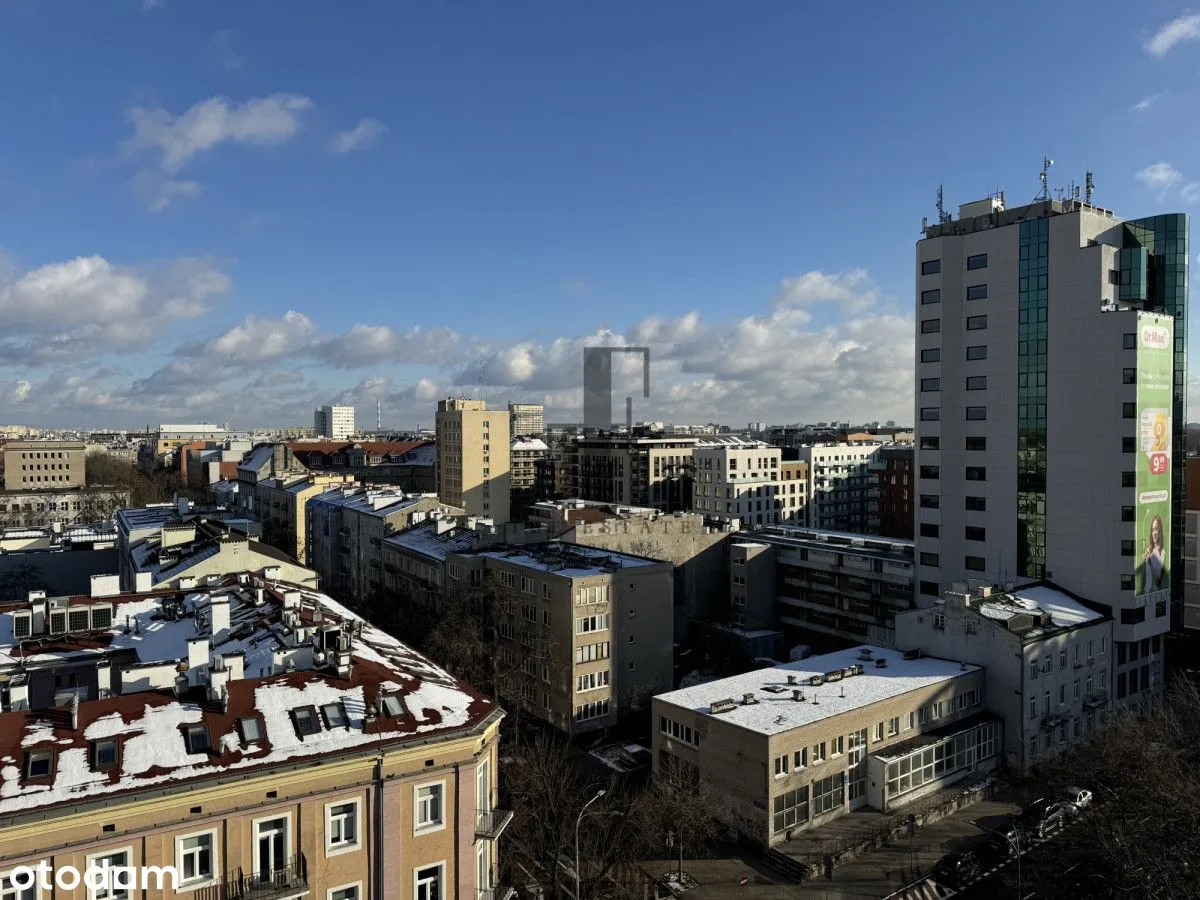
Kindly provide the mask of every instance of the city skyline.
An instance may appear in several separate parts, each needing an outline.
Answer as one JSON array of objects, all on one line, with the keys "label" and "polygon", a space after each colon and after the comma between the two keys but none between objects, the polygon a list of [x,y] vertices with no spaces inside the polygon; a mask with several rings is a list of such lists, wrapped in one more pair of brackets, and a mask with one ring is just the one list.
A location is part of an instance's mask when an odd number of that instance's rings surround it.
[{"label": "city skyline", "polygon": [[[367,422],[380,396],[387,426],[431,425],[438,398],[483,392],[489,404],[544,403],[548,422],[582,418],[582,348],[594,344],[651,346],[654,392],[648,400],[635,393],[635,418],[681,422],[912,421],[912,248],[942,182],[948,211],[1002,188],[1013,206],[1035,197],[1042,154],[1053,156],[1052,187],[1097,174],[1096,202],[1127,218],[1191,209],[1200,191],[1184,155],[1198,128],[1180,114],[1192,100],[1200,18],[1168,3],[1113,8],[1089,34],[1089,51],[1107,59],[1114,91],[1089,92],[1067,62],[973,70],[969,79],[942,77],[948,48],[986,39],[1020,60],[1079,24],[1074,12],[1019,3],[981,13],[944,4],[921,18],[878,4],[869,33],[858,28],[859,11],[762,7],[752,16],[711,2],[692,5],[686,19],[663,9],[564,10],[534,3],[464,17],[447,10],[387,6],[353,22],[324,7],[290,8],[281,42],[277,5],[187,7],[171,0],[18,4],[0,10],[0,65],[17,134],[0,153],[0,198],[18,225],[0,240],[0,417],[33,426],[131,426],[170,421],[310,421],[314,404],[354,404]],[[865,62],[839,75],[839,92],[812,90],[843,62],[849,40]],[[33,88],[21,72],[46,71]]]}]

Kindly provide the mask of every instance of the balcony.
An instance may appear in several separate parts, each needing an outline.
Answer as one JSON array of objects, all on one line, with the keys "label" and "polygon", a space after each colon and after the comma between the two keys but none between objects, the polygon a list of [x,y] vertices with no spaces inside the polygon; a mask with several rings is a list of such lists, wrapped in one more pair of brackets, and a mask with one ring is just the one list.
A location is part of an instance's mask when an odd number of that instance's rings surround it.
[{"label": "balcony", "polygon": [[296,854],[283,865],[270,872],[245,873],[240,869],[233,870],[215,883],[195,890],[192,894],[193,900],[279,900],[303,896],[309,893],[305,858],[303,854]]},{"label": "balcony", "polygon": [[477,810],[475,833],[477,839],[497,840],[513,818],[513,812],[509,810],[499,809]]},{"label": "balcony", "polygon": [[476,893],[476,900],[508,900],[515,896],[516,892],[514,888],[501,886],[488,889],[479,889]]}]

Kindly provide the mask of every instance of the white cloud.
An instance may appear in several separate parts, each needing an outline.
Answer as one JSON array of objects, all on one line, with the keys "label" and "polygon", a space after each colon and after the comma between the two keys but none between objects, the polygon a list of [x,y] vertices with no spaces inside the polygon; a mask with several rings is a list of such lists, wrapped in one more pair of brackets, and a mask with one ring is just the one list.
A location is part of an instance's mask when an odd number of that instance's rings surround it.
[{"label": "white cloud", "polygon": [[226,29],[216,33],[208,44],[208,51],[217,63],[228,71],[240,70],[246,60],[232,48],[232,38],[234,33],[232,29]]},{"label": "white cloud", "polygon": [[1130,107],[1130,112],[1138,113],[1147,111],[1154,104],[1160,99],[1165,96],[1167,92],[1161,92],[1144,98]]},{"label": "white cloud", "polygon": [[288,141],[301,130],[304,115],[314,105],[308,97],[288,93],[278,93],[253,99],[239,105],[222,96],[216,96],[196,104],[177,117],[162,108],[136,107],[128,111],[127,116],[136,133],[124,145],[129,152],[154,151],[161,153],[160,165],[163,171],[173,175],[187,165],[196,155],[225,143],[259,146],[277,145]]},{"label": "white cloud", "polygon": [[198,182],[189,180],[177,180],[167,178],[158,183],[148,203],[148,208],[154,213],[163,212],[176,198],[192,198],[198,196],[202,191],[202,187]]},{"label": "white cloud", "polygon": [[1181,189],[1180,194],[1181,199],[1187,203],[1194,203],[1200,200],[1200,182],[1190,182]]},{"label": "white cloud", "polygon": [[329,143],[330,148],[334,153],[341,155],[357,150],[367,149],[375,144],[389,130],[382,122],[371,118],[363,118],[351,129],[334,134]]},{"label": "white cloud", "polygon": [[13,404],[22,404],[28,399],[31,389],[31,383],[27,380],[22,379],[17,381],[14,386],[9,395],[9,402]]},{"label": "white cloud", "polygon": [[1160,58],[1166,55],[1173,47],[1182,42],[1200,39],[1200,14],[1185,14],[1173,20],[1162,27],[1144,43],[1144,48],[1147,53]]},{"label": "white cloud", "polygon": [[1135,179],[1145,187],[1160,194],[1164,193],[1183,179],[1183,175],[1170,164],[1166,162],[1157,162],[1142,169],[1135,174]]}]

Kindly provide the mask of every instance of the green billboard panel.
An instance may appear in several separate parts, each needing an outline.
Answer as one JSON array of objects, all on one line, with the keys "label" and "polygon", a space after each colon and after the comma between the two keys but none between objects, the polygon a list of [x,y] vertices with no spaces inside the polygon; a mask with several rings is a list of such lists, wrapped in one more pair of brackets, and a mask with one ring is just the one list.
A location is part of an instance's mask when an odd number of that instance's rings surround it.
[{"label": "green billboard panel", "polygon": [[1136,556],[1135,589],[1138,597],[1169,589],[1170,579],[1168,570],[1171,548],[1171,480],[1174,323],[1172,317],[1153,313],[1138,313],[1136,408],[1137,412],[1136,525]]}]

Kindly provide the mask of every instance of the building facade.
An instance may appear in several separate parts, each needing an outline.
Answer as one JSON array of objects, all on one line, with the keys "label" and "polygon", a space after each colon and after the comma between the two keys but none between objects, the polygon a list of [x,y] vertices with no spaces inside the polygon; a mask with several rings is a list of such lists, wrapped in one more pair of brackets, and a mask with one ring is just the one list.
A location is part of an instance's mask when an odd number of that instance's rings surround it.
[{"label": "building facade", "polygon": [[436,418],[437,471],[437,494],[446,504],[464,509],[470,515],[490,518],[500,525],[510,520],[510,449],[509,418],[507,412],[488,409],[483,401],[458,398],[452,398],[438,402]]},{"label": "building facade", "polygon": [[1188,216],[1178,214],[1123,222],[1110,211],[1075,200],[1040,202],[1008,210],[1000,198],[960,206],[959,218],[928,227],[916,251],[918,496],[917,511],[918,589],[922,604],[935,602],[953,583],[973,578],[990,583],[1044,579],[1112,612],[1114,642],[1137,648],[1169,631],[1173,598],[1182,599],[1183,485]]},{"label": "building facade", "polygon": [[678,436],[652,437],[635,435],[604,435],[581,437],[574,443],[576,482],[574,495],[586,500],[654,508],[666,512],[684,511],[692,509],[693,451],[698,438]]},{"label": "building facade", "polygon": [[534,503],[548,499],[550,491],[547,481],[545,464],[549,455],[549,446],[541,438],[516,438],[510,446],[510,514],[513,521],[524,521]]},{"label": "building facade", "polygon": [[874,479],[868,491],[869,532],[881,536],[912,540],[914,536],[915,506],[915,491],[914,450],[912,444],[904,445],[897,444],[881,447],[867,467]]},{"label": "building facade", "polygon": [[780,449],[765,443],[736,437],[699,439],[692,452],[694,471],[692,509],[704,516],[724,522],[737,522],[744,528],[767,525],[805,524],[807,512],[807,464],[799,462],[782,463]]},{"label": "building facade", "polygon": [[4,490],[9,491],[27,491],[43,489],[53,489],[57,490],[81,487],[86,484],[85,459],[85,446],[82,442],[64,441],[11,441],[3,445],[3,460]]},{"label": "building facade", "polygon": [[308,500],[327,490],[340,490],[353,482],[350,475],[312,474],[270,477],[257,481],[255,485],[256,498],[254,506],[257,519],[262,526],[262,537],[265,542],[283,551],[303,565],[307,562],[307,540],[306,507]]},{"label": "building facade", "polygon": [[859,533],[868,533],[870,523],[869,494],[872,484],[872,477],[869,468],[882,444],[875,441],[811,444],[798,448],[800,460],[808,464],[808,515],[804,524],[814,529]]},{"label": "building facade", "polygon": [[315,409],[314,414],[314,430],[316,438],[324,438],[337,441],[347,441],[356,433],[355,426],[355,410],[354,406],[334,405],[326,405]]},{"label": "building facade", "polygon": [[232,434],[227,427],[213,424],[160,424],[156,433],[152,433],[155,456],[161,456],[186,444],[201,440],[219,442],[240,436]]},{"label": "building facade", "polygon": [[124,488],[92,486],[62,489],[21,490],[0,492],[0,526],[7,527],[31,526],[36,527],[49,524],[72,525],[93,523],[108,519],[114,511],[128,505],[131,491]]},{"label": "building facade", "polygon": [[522,403],[509,403],[510,429],[511,438],[528,437],[539,437],[545,434],[544,409],[543,404]]}]

